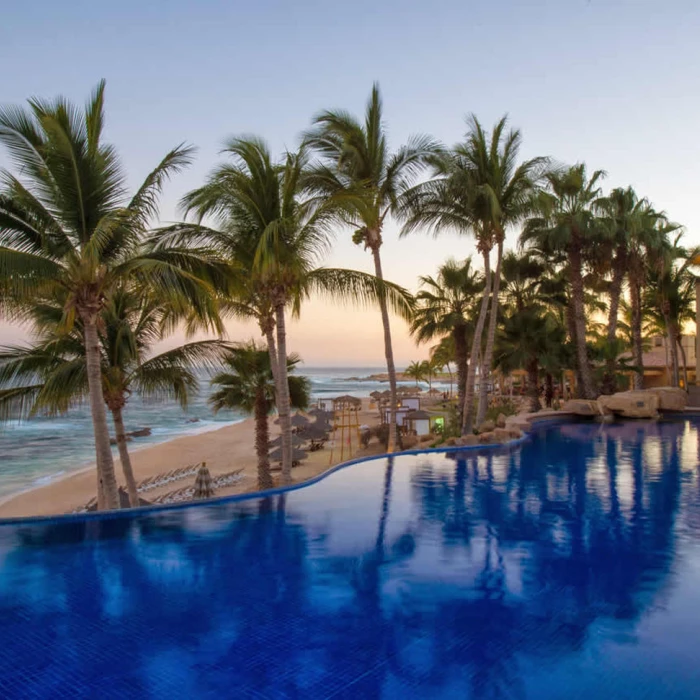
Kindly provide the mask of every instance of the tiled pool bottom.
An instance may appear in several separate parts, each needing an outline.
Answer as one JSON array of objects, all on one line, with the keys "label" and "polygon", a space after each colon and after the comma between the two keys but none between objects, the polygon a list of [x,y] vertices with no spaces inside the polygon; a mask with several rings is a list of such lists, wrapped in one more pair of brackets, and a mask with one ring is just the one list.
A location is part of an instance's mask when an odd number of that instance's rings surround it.
[{"label": "tiled pool bottom", "polygon": [[402,700],[438,698],[700,698],[700,499],[698,423],[676,422],[550,427],[513,452],[415,455],[376,460],[348,467],[309,487],[265,499],[230,502],[101,521],[0,526],[0,698],[398,698]]}]

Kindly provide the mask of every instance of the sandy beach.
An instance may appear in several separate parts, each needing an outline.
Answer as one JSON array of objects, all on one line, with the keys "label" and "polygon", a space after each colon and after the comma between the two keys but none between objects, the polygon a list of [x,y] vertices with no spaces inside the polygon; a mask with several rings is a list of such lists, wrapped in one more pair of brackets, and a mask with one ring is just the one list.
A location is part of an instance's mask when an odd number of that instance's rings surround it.
[{"label": "sandy beach", "polygon": [[[177,438],[164,443],[133,450],[131,456],[137,482],[179,468],[205,462],[213,477],[241,469],[241,479],[234,484],[217,489],[216,496],[223,496],[253,491],[257,489],[257,466],[254,448],[254,419],[247,420],[215,430]],[[0,518],[62,514],[83,506],[94,497],[96,490],[96,476],[94,464],[86,467],[54,482],[6,498],[0,504]],[[342,460],[337,446],[331,458],[330,442],[324,449],[308,453],[308,458],[292,472],[296,483],[308,479],[349,458],[346,450]],[[193,483],[194,477],[154,489],[143,495],[150,500],[162,494]],[[358,418],[360,424],[376,425],[378,421],[377,410],[369,411],[369,402],[365,400]],[[374,443],[367,450],[355,452],[355,456],[380,452],[380,446]],[[119,484],[125,485],[118,458],[114,463]],[[275,438],[280,431],[270,418],[271,438]]]}]

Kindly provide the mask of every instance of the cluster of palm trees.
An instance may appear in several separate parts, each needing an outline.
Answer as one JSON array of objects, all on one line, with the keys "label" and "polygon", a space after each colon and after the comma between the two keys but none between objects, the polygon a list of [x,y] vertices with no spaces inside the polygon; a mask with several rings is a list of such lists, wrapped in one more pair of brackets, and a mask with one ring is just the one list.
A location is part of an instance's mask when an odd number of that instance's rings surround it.
[{"label": "cluster of palm trees", "polygon": [[[604,194],[598,184],[604,175],[600,170],[589,176],[584,165],[557,167],[550,164],[534,177],[542,162],[538,160],[530,171],[529,196],[520,202],[518,217],[522,223],[518,251],[497,252],[496,271],[474,272],[470,258],[458,263],[451,259],[440,268],[436,279],[424,277],[411,330],[418,342],[441,339],[431,353],[450,353],[459,370],[469,364],[469,378],[461,374],[458,380],[458,410],[465,432],[472,427],[468,413],[474,410],[474,391],[469,379],[478,370],[483,386],[494,368],[506,373],[519,369],[527,372],[531,411],[541,408],[540,394],[549,407],[565,370],[575,371],[577,395],[588,399],[626,387],[630,373],[636,390],[643,387],[644,366],[643,355],[651,335],[665,337],[671,366],[672,384],[688,386],[686,359],[681,339],[683,326],[694,319],[695,276],[690,271],[698,252],[681,246],[681,229],[628,186]],[[446,185],[430,181],[415,200],[411,227],[428,220],[438,232],[456,213],[439,200]],[[486,406],[479,395],[476,414],[479,421]],[[492,187],[494,206],[498,206],[498,190]],[[502,151],[492,138],[493,154]],[[484,311],[488,296],[492,297],[490,310]],[[471,341],[471,355],[465,349]]]},{"label": "cluster of palm trees", "polygon": [[[51,101],[30,99],[28,108],[0,109],[0,139],[15,166],[0,172],[0,311],[6,319],[28,323],[36,336],[31,347],[6,348],[0,360],[0,404],[5,415],[64,410],[83,398],[89,399],[95,437],[99,508],[117,507],[117,490],[107,419],[110,410],[132,500],[135,495],[121,413],[132,392],[185,401],[197,384],[195,365],[232,364],[231,347],[218,340],[193,342],[153,358],[152,346],[178,328],[221,335],[226,317],[254,319],[264,339],[282,436],[282,484],[292,481],[291,405],[286,322],[313,293],[346,302],[380,307],[391,396],[388,451],[396,449],[396,378],[389,313],[394,312],[409,320],[418,340],[440,339],[432,367],[453,358],[457,369],[460,422],[465,434],[484,419],[488,403],[487,380],[493,366],[525,365],[533,379],[542,369],[550,375],[567,363],[575,367],[582,396],[597,394],[590,343],[593,326],[588,307],[604,293],[609,298],[603,386],[611,386],[619,356],[619,311],[629,304],[633,365],[641,367],[643,311],[653,306],[676,351],[687,304],[687,265],[675,261],[689,258],[674,236],[679,229],[628,188],[601,196],[598,171],[588,178],[584,165],[560,168],[546,158],[520,159],[521,134],[502,118],[489,134],[472,115],[464,141],[449,149],[428,136],[415,136],[392,152],[388,146],[378,86],[374,85],[362,119],[341,110],[318,113],[297,150],[276,160],[262,138],[230,138],[223,151],[226,161],[212,170],[203,185],[182,198],[182,223],[156,229],[158,198],[167,180],[190,163],[193,149],[180,145],[167,154],[133,195],[127,192],[125,174],[114,148],[103,140],[105,83],[100,83],[83,111],[62,98]],[[402,233],[456,231],[474,237],[484,265],[480,273],[467,262],[448,262],[435,278],[424,278],[417,299],[384,278],[381,254],[385,223],[390,216],[402,224]],[[336,233],[344,229],[372,255],[375,274],[322,266]],[[522,224],[522,259],[504,253],[506,231]],[[474,401],[477,374],[480,378],[478,401]]]},{"label": "cluster of palm trees", "polygon": [[[31,99],[27,109],[11,107],[0,110],[0,138],[15,168],[2,170],[0,197],[0,296],[4,318],[28,324],[35,336],[30,346],[5,348],[0,361],[1,404],[4,417],[65,410],[85,398],[89,399],[95,439],[98,508],[117,508],[118,494],[106,410],[113,415],[119,451],[133,504],[138,503],[121,413],[131,394],[178,399],[182,404],[197,386],[196,366],[219,366],[232,350],[219,340],[194,342],[153,357],[152,346],[178,328],[222,334],[225,317],[255,318],[265,339],[282,431],[282,482],[290,482],[292,461],[286,313],[298,314],[305,299],[316,293],[358,304],[379,304],[385,324],[390,358],[389,310],[408,316],[413,305],[409,292],[382,280],[379,252],[383,221],[400,187],[406,187],[426,145],[419,142],[392,155],[386,150],[378,92],[373,95],[374,121],[363,125],[344,115],[320,114],[300,150],[275,161],[264,141],[253,137],[231,139],[224,150],[230,161],[214,169],[203,186],[185,196],[182,203],[185,223],[154,229],[160,193],[168,179],[190,163],[193,150],[182,145],[170,151],[133,194],[127,193],[126,176],[114,148],[103,140],[105,82],[100,83],[82,111],[61,97],[53,101]],[[375,258],[378,276],[320,265],[338,224],[359,226]]]}]

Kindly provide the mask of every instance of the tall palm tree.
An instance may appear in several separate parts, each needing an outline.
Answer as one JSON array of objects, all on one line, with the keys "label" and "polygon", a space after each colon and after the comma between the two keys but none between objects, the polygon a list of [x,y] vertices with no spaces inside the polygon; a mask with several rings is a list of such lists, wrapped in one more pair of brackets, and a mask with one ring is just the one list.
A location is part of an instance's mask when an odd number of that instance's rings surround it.
[{"label": "tall palm tree", "polygon": [[699,250],[689,251],[680,245],[680,235],[673,242],[666,246],[649,270],[649,284],[646,289],[647,302],[659,326],[664,329],[667,336],[672,370],[672,382],[674,386],[680,386],[680,374],[679,349],[682,357],[683,377],[684,389],[688,386],[687,371],[687,360],[685,350],[682,344],[682,329],[685,323],[693,322],[695,318],[695,277],[689,269]]},{"label": "tall palm tree", "polygon": [[[209,397],[209,403],[216,412],[225,409],[237,409],[254,414],[255,422],[256,452],[258,463],[258,490],[265,490],[273,487],[268,453],[269,447],[269,434],[268,417],[276,402],[277,394],[277,384],[273,376],[271,356],[267,349],[261,349],[253,341],[230,349],[226,361],[226,370],[215,375],[210,382],[215,387],[220,387]],[[290,405],[303,410],[308,406],[310,398],[310,383],[307,378],[298,376],[287,376]],[[300,360],[293,355],[287,358],[287,371],[292,372]]]},{"label": "tall palm tree", "polygon": [[[233,314],[256,319],[267,342],[273,376],[277,382],[277,404],[282,430],[282,482],[291,482],[292,455],[290,409],[286,377],[287,338],[285,314],[289,308],[297,316],[304,300],[313,294],[321,294],[339,301],[365,305],[381,302],[407,317],[412,312],[412,297],[406,290],[362,272],[338,268],[326,268],[319,265],[332,244],[331,224],[335,219],[335,212],[328,204],[304,197],[303,190],[308,165],[306,151],[286,155],[282,162],[275,162],[263,140],[253,137],[231,139],[224,150],[233,160],[216,168],[202,187],[189,193],[183,200],[184,212],[196,215],[196,223],[179,225],[161,230],[158,235],[161,244],[206,246],[214,249],[237,268],[246,271],[245,279],[239,280],[222,306]],[[216,228],[205,227],[202,222],[208,215],[216,220]]]},{"label": "tall palm tree", "polygon": [[471,259],[467,258],[462,264],[451,259],[439,267],[437,277],[425,276],[419,278],[422,288],[416,295],[416,308],[409,330],[418,343],[428,342],[438,337],[448,335],[452,339],[457,370],[458,414],[461,421],[465,398],[468,355],[468,336],[473,327],[475,300],[483,285],[480,273],[472,268]]},{"label": "tall palm tree", "polygon": [[423,381],[425,377],[425,367],[423,362],[412,361],[404,371],[403,374],[414,379],[417,388],[419,381]]},{"label": "tall palm tree", "polygon": [[615,369],[618,352],[615,351],[620,343],[617,336],[619,308],[624,280],[627,275],[630,259],[630,248],[648,219],[649,202],[639,198],[632,187],[613,189],[607,197],[600,198],[596,204],[596,208],[600,217],[607,244],[600,248],[607,260],[611,274],[606,341],[611,351],[606,359],[606,365],[601,388],[604,394],[614,393],[616,386]]},{"label": "tall palm tree", "polygon": [[[101,311],[99,327],[101,380],[105,404],[112,417],[118,451],[131,506],[139,506],[137,487],[129,453],[123,413],[132,395],[137,394],[141,399],[176,400],[184,410],[191,396],[199,390],[196,368],[216,365],[225,347],[219,340],[208,340],[188,343],[148,358],[152,345],[162,339],[173,322],[158,300],[144,299],[136,292],[122,288],[114,291]],[[0,348],[0,416],[5,419],[35,415],[44,412],[51,414],[63,413],[89,396],[85,349],[80,318],[69,333],[56,333],[63,313],[63,305],[45,304],[34,308],[35,326],[41,329],[39,338],[30,345]]]},{"label": "tall palm tree", "polygon": [[[477,425],[483,421],[487,408],[488,375],[491,369],[497,320],[503,246],[507,229],[524,219],[531,212],[531,204],[547,158],[535,158],[517,163],[522,139],[521,132],[516,129],[506,132],[507,118],[503,117],[488,135],[474,114],[468,116],[468,131],[465,140],[443,157],[435,169],[436,179],[416,186],[404,199],[401,214],[405,222],[402,236],[421,226],[428,226],[436,234],[445,229],[474,235],[484,262],[485,284],[471,351],[468,371],[462,432],[470,433],[474,424],[473,399],[477,367],[487,316],[489,320],[481,368],[479,400],[476,416]],[[495,246],[497,250],[495,274],[491,274],[490,255]]]},{"label": "tall palm tree", "polygon": [[[343,110],[325,111],[315,116],[314,127],[306,134],[305,141],[320,157],[320,164],[313,169],[306,181],[308,187],[321,199],[331,203],[337,214],[338,220],[354,229],[353,241],[372,253],[376,278],[384,280],[381,257],[382,236],[384,224],[388,216],[396,211],[399,200],[432,157],[440,150],[438,144],[430,138],[423,136],[412,136],[406,144],[390,154],[383,119],[379,86],[375,83],[368,101],[363,122]],[[391,394],[388,452],[396,450],[396,423],[397,389],[388,305],[384,297],[380,295],[379,304],[383,325],[385,354]]]},{"label": "tall palm tree", "polygon": [[439,366],[446,369],[449,375],[450,386],[449,395],[451,399],[453,392],[453,384],[454,376],[451,368],[451,364],[456,362],[456,357],[454,339],[450,336],[446,336],[441,339],[439,343],[432,347],[430,351],[431,357]]},{"label": "tall palm tree", "polygon": [[525,369],[528,374],[528,383],[531,411],[539,410],[539,374],[542,369],[545,373],[545,397],[547,406],[551,406],[553,391],[553,376],[562,372],[566,355],[565,330],[562,311],[566,304],[562,281],[554,270],[548,270],[546,264],[530,250],[519,256],[511,251],[504,254],[502,269],[502,294],[504,302],[504,316],[497,340],[496,363],[502,370]]},{"label": "tall palm tree", "polygon": [[28,109],[8,108],[0,110],[0,141],[6,148],[18,174],[3,170],[0,194],[0,272],[3,312],[12,318],[23,317],[34,303],[62,295],[66,299],[62,323],[67,330],[80,318],[85,349],[87,379],[96,450],[98,507],[118,508],[117,489],[102,388],[98,320],[104,304],[116,284],[127,277],[134,283],[157,287],[170,304],[184,309],[188,305],[203,313],[213,313],[212,280],[204,281],[205,266],[212,275],[216,269],[208,265],[204,255],[165,248],[157,252],[144,249],[144,236],[150,219],[156,214],[158,196],[166,180],[190,162],[191,149],[180,146],[168,153],[131,198],[126,196],[125,175],[114,148],[103,141],[104,111],[104,82],[99,83],[83,112],[60,97],[51,102],[35,98],[30,100]]},{"label": "tall palm tree", "polygon": [[635,368],[634,381],[634,389],[642,389],[644,372],[643,361],[643,312],[644,308],[643,291],[648,282],[650,270],[654,270],[656,261],[663,260],[669,245],[669,235],[678,229],[678,225],[670,223],[663,212],[658,212],[646,201],[639,212],[639,222],[630,239],[627,262],[627,270],[631,311],[631,323],[633,364]]},{"label": "tall palm tree", "polygon": [[536,215],[526,221],[521,237],[521,243],[526,246],[533,245],[539,249],[557,253],[565,253],[571,288],[573,342],[575,343],[577,364],[581,382],[580,392],[583,398],[593,399],[598,397],[586,343],[587,329],[585,311],[584,269],[586,255],[595,239],[600,237],[600,226],[592,206],[601,193],[597,183],[604,175],[603,171],[595,171],[589,179],[584,163],[563,170],[551,171],[546,175],[549,190],[540,192],[535,201]]}]

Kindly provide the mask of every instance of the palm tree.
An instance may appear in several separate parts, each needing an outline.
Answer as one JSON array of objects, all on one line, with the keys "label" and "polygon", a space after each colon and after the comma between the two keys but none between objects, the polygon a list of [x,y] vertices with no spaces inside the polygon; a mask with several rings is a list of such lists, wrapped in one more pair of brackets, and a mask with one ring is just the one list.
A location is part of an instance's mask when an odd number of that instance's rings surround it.
[{"label": "palm tree", "polygon": [[[154,343],[163,339],[165,330],[172,326],[172,319],[158,300],[144,298],[138,293],[121,288],[114,291],[102,310],[99,325],[102,390],[106,407],[111,413],[115,431],[115,438],[131,506],[139,506],[137,487],[128,449],[123,413],[131,396],[136,394],[143,399],[176,400],[184,410],[191,396],[200,390],[195,368],[215,365],[225,346],[217,340],[191,342],[146,359]],[[51,414],[63,413],[89,396],[85,351],[80,318],[69,333],[56,333],[63,313],[63,305],[45,304],[34,308],[35,326],[41,329],[40,337],[29,346],[4,347],[0,351],[0,414],[3,418],[32,416],[44,412]]]},{"label": "palm tree", "polygon": [[502,284],[505,314],[497,340],[496,364],[505,372],[520,368],[527,370],[531,411],[539,410],[539,372],[544,369],[546,390],[545,394],[546,404],[550,407],[553,394],[553,376],[563,370],[566,347],[564,325],[561,311],[566,303],[561,281],[557,275],[548,276],[545,263],[527,250],[522,256],[510,251],[504,255],[502,269]]},{"label": "palm tree", "polygon": [[[189,193],[183,200],[184,212],[196,214],[197,223],[182,224],[159,231],[159,241],[166,245],[204,245],[215,250],[235,267],[246,271],[245,278],[238,281],[223,303],[223,308],[236,315],[256,319],[266,340],[273,374],[277,383],[277,403],[282,431],[282,482],[290,484],[292,463],[290,408],[286,377],[287,338],[285,313],[288,308],[297,316],[305,299],[316,293],[344,302],[366,305],[380,301],[406,317],[412,312],[412,297],[406,290],[362,272],[320,266],[321,259],[330,247],[332,239],[330,227],[336,213],[328,204],[302,197],[307,168],[306,151],[287,155],[281,163],[275,162],[263,140],[253,137],[231,139],[224,150],[234,161],[215,168],[203,187]],[[201,223],[207,215],[216,218],[217,228],[206,227]]]},{"label": "palm tree", "polygon": [[436,277],[426,276],[420,278],[422,288],[416,296],[417,305],[409,330],[418,343],[428,342],[438,337],[448,335],[452,339],[457,370],[458,398],[458,414],[461,421],[465,398],[468,355],[468,336],[473,326],[475,300],[483,284],[479,273],[472,268],[471,259],[467,258],[462,264],[450,259],[441,266]]},{"label": "palm tree", "polygon": [[682,328],[685,323],[693,322],[695,318],[695,276],[689,271],[693,260],[697,255],[699,250],[689,251],[680,245],[680,235],[672,243],[666,246],[650,270],[648,286],[646,292],[647,302],[658,325],[664,329],[668,339],[671,361],[673,386],[680,386],[680,364],[678,354],[679,349],[682,357],[684,389],[688,386],[686,353],[682,343]]},{"label": "palm tree", "polygon": [[[385,219],[397,210],[399,200],[423,168],[440,149],[434,140],[424,136],[415,136],[393,153],[389,152],[384,124],[382,120],[382,104],[378,85],[374,84],[366,109],[364,123],[345,111],[324,111],[314,118],[314,127],[306,135],[305,142],[318,153],[321,161],[312,171],[306,181],[307,186],[321,199],[331,203],[339,221],[354,228],[353,241],[372,253],[376,278],[384,280],[381,257],[382,236]],[[379,303],[383,326],[385,354],[391,394],[388,452],[396,450],[396,422],[397,390],[388,305],[384,296],[379,296]]]},{"label": "palm tree", "polygon": [[415,379],[415,383],[417,388],[419,381],[423,381],[425,377],[425,366],[423,362],[412,361],[409,365],[405,370],[403,374],[407,376]]},{"label": "palm tree", "polygon": [[[506,132],[507,118],[503,117],[494,127],[489,137],[474,114],[468,117],[468,132],[465,140],[442,158],[435,168],[436,179],[416,186],[404,199],[401,214],[405,221],[402,236],[420,226],[429,226],[435,235],[444,230],[452,230],[476,236],[478,251],[483,255],[485,285],[472,345],[466,385],[462,433],[469,434],[474,423],[473,401],[477,364],[490,303],[491,311],[482,363],[479,399],[475,423],[482,423],[487,407],[488,375],[491,369],[497,320],[501,264],[506,230],[520,221],[530,213],[532,200],[547,159],[535,158],[518,164],[518,155],[522,138],[519,129]],[[495,274],[491,275],[490,254],[495,245],[497,252]]]},{"label": "palm tree", "polygon": [[430,351],[432,359],[436,362],[436,366],[447,369],[450,380],[450,385],[449,396],[452,397],[453,391],[453,384],[454,376],[451,368],[451,364],[456,362],[456,357],[454,340],[450,335],[442,338],[438,344],[432,347]]},{"label": "palm tree", "polygon": [[535,202],[536,215],[527,220],[521,236],[521,243],[554,253],[565,253],[571,286],[572,320],[571,328],[581,382],[581,393],[583,398],[592,399],[598,397],[586,343],[586,327],[584,281],[583,274],[586,253],[600,232],[600,226],[593,212],[593,205],[600,192],[597,183],[605,174],[598,170],[588,179],[585,164],[579,164],[560,171],[550,171],[546,176],[549,188],[539,193]]},{"label": "palm tree", "polygon": [[600,248],[607,261],[611,274],[606,342],[609,350],[601,388],[604,394],[614,393],[616,386],[615,369],[620,342],[617,337],[618,315],[623,285],[627,273],[630,260],[630,249],[648,218],[649,202],[638,197],[632,187],[613,189],[607,197],[600,198],[596,204],[606,238],[606,245]]},{"label": "palm tree", "polygon": [[654,263],[659,260],[663,260],[664,251],[669,245],[668,236],[679,228],[678,226],[669,222],[664,213],[655,211],[649,202],[645,202],[639,213],[639,222],[630,240],[628,255],[628,278],[631,312],[631,322],[633,363],[635,367],[634,389],[642,389],[644,372],[643,361],[643,290],[648,281],[649,271],[654,268]]},{"label": "palm tree", "polygon": [[65,298],[62,326],[69,331],[78,318],[81,322],[96,453],[98,507],[118,508],[117,488],[102,388],[98,318],[115,285],[127,277],[135,284],[158,287],[170,304],[183,310],[189,306],[202,313],[213,314],[211,278],[204,282],[205,266],[209,275],[217,273],[205,255],[165,248],[157,252],[145,249],[143,243],[149,219],[156,215],[158,195],[167,179],[190,162],[191,149],[180,146],[168,153],[130,199],[125,194],[125,175],[114,148],[102,140],[104,121],[104,82],[99,83],[83,112],[60,97],[52,102],[31,98],[28,109],[14,108],[0,109],[0,139],[15,164],[17,175],[3,169],[0,196],[0,273],[4,311],[11,318],[23,318],[35,303],[59,297]]},{"label": "palm tree", "polygon": [[[211,381],[212,385],[219,388],[210,396],[209,403],[216,412],[225,409],[237,409],[254,414],[255,422],[256,452],[258,463],[258,489],[262,491],[273,487],[268,454],[269,446],[269,434],[268,417],[276,402],[277,384],[274,379],[270,353],[251,342],[230,349],[226,359],[227,369],[213,377]],[[304,409],[308,406],[310,398],[310,383],[306,377],[287,376],[290,404],[295,408]],[[289,356],[286,363],[288,372],[292,372],[300,360],[297,356]]]}]

